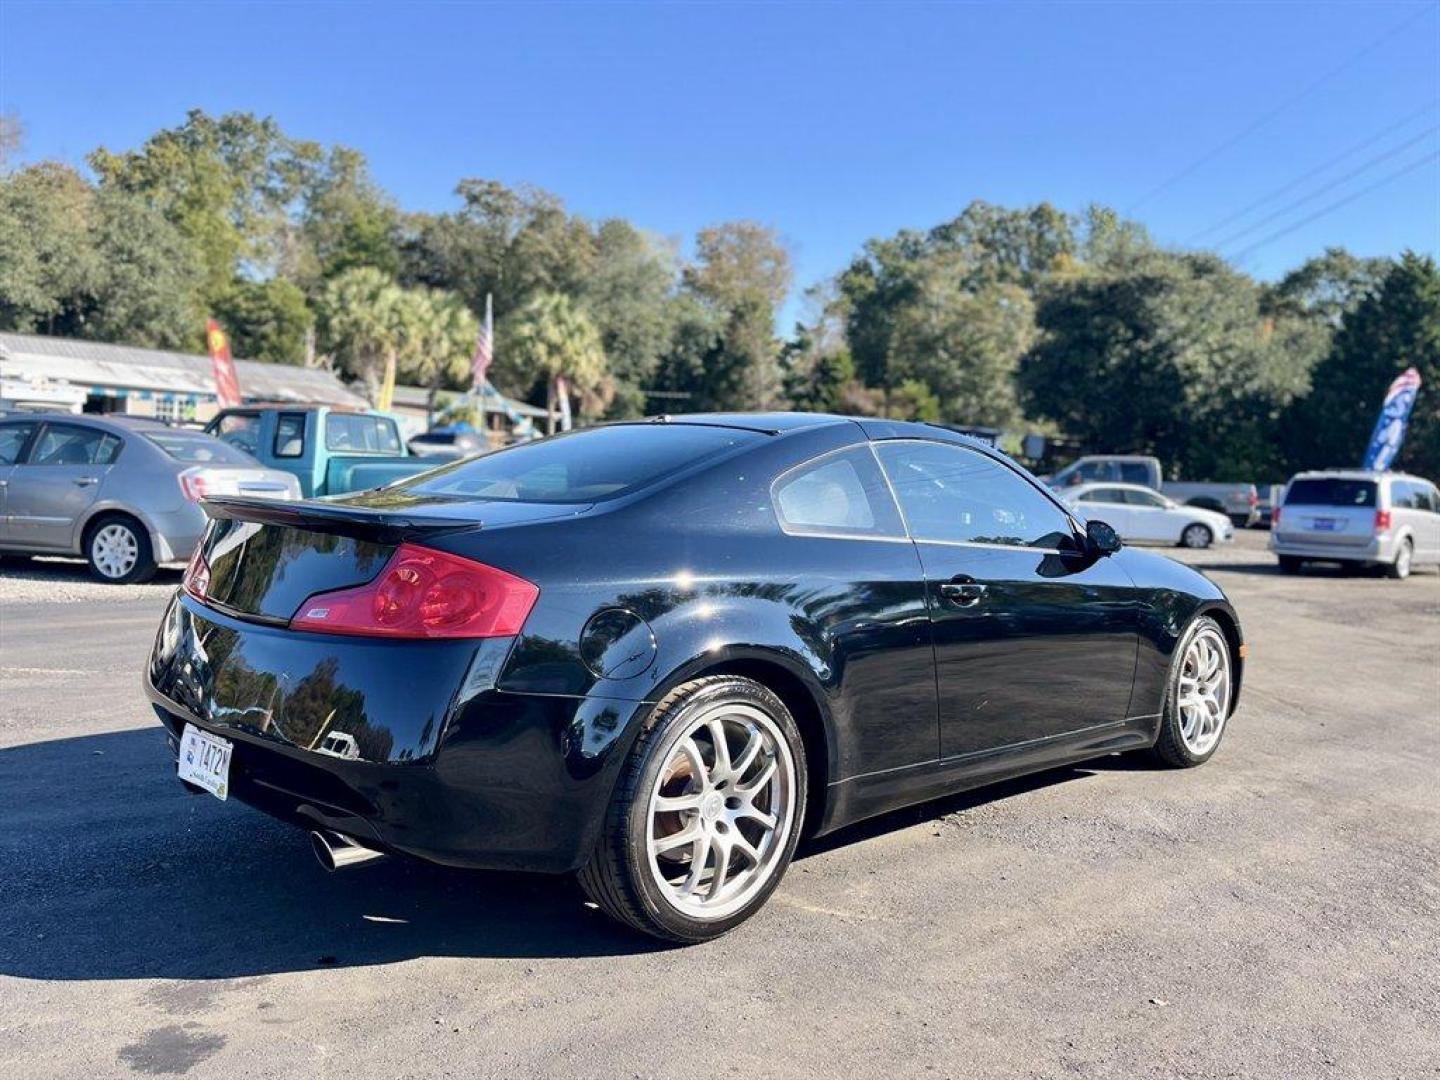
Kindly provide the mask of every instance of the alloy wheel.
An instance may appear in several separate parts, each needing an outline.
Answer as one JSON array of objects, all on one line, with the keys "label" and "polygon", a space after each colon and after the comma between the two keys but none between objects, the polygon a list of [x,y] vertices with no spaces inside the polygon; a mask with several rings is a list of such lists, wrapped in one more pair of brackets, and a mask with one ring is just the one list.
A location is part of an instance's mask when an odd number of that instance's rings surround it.
[{"label": "alloy wheel", "polygon": [[1228,714],[1232,687],[1228,646],[1219,631],[1211,626],[1205,626],[1198,631],[1187,645],[1180,672],[1177,703],[1180,715],[1180,734],[1186,748],[1197,757],[1203,757],[1212,750],[1220,738]]},{"label": "alloy wheel", "polygon": [[773,719],[761,709],[743,703],[720,703],[699,714],[674,744],[650,794],[647,823],[646,856],[649,870],[662,895],[678,911],[693,919],[722,919],[744,907],[767,883],[779,867],[796,812],[796,767],[790,746]]},{"label": "alloy wheel", "polygon": [[131,529],[123,524],[114,523],[105,526],[97,532],[91,542],[91,551],[94,564],[105,577],[112,579],[122,578],[133,570],[139,558],[139,541]]},{"label": "alloy wheel", "polygon": [[1204,548],[1210,545],[1211,539],[1211,531],[1203,524],[1192,524],[1187,526],[1182,535],[1182,542],[1186,548]]}]

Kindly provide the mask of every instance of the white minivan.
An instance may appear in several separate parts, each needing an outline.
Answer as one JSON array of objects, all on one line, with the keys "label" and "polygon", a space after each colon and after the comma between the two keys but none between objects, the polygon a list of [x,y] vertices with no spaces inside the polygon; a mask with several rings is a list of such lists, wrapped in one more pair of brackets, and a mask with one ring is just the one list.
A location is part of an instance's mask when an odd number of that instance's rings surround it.
[{"label": "white minivan", "polygon": [[1382,568],[1393,578],[1406,578],[1413,566],[1440,564],[1440,493],[1434,484],[1422,478],[1399,473],[1352,470],[1329,470],[1299,473],[1287,485],[1281,506],[1273,512],[1270,547],[1277,555],[1282,572],[1295,573],[1306,560],[1328,561]]}]

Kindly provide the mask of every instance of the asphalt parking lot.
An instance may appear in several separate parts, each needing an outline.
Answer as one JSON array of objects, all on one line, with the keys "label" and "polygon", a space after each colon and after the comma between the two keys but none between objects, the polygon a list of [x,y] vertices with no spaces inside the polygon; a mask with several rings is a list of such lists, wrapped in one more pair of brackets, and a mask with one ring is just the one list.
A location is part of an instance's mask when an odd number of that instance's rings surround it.
[{"label": "asphalt parking lot", "polygon": [[658,947],[609,924],[569,881],[448,871],[390,861],[336,877],[320,872],[303,835],[242,806],[182,792],[139,686],[139,670],[175,573],[151,585],[119,589],[87,583],[80,563],[46,562],[0,570],[0,1045],[8,1076],[675,1077],[1440,1077],[1440,576],[1429,570],[1404,583],[1335,574],[1281,578],[1256,532],[1222,552],[1185,553],[1231,593],[1253,649],[1240,709],[1215,760],[1202,769],[1171,773],[1117,757],[901,812],[809,847],[761,916],[718,943],[686,949]]}]

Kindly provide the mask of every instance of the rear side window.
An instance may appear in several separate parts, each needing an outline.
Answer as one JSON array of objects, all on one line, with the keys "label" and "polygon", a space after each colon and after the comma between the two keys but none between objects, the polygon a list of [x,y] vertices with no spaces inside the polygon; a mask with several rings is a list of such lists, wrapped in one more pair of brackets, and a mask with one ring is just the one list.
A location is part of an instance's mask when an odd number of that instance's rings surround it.
[{"label": "rear side window", "polygon": [[283,413],[278,415],[273,450],[274,456],[281,458],[297,458],[303,456],[305,449],[305,427],[306,413]]},{"label": "rear side window", "polygon": [[259,453],[258,431],[259,425],[259,415],[252,413],[227,414],[219,420],[214,433],[223,441],[251,455]]},{"label": "rear side window", "polygon": [[884,477],[869,448],[853,447],[798,466],[778,478],[772,489],[775,508],[783,530],[791,534],[863,537],[904,537],[904,531]]},{"label": "rear side window", "polygon": [[1123,504],[1127,501],[1125,491],[1118,489],[1100,488],[1085,493],[1079,496],[1079,501],[1084,502],[1115,504]]},{"label": "rear side window", "polygon": [[1120,480],[1129,483],[1144,485],[1150,485],[1152,478],[1149,468],[1143,463],[1137,462],[1123,462],[1119,464]]},{"label": "rear side window", "polygon": [[1284,506],[1309,505],[1343,507],[1376,507],[1377,487],[1374,481],[1366,480],[1327,477],[1323,478],[1304,478],[1293,481],[1286,495]]},{"label": "rear side window", "polygon": [[585,503],[617,497],[656,483],[683,470],[763,439],[765,435],[747,430],[688,424],[638,423],[594,428],[514,446],[449,465],[394,484],[393,489],[433,495],[517,502],[554,503]]},{"label": "rear side window", "polygon": [[340,453],[370,453],[401,454],[401,446],[396,423],[389,418],[359,414],[330,414],[326,420],[325,442],[327,450]]},{"label": "rear side window", "polygon": [[12,465],[16,463],[29,437],[36,427],[35,423],[14,423],[0,425],[0,465]]},{"label": "rear side window", "polygon": [[114,461],[121,444],[118,437],[97,429],[66,425],[51,424],[46,426],[30,455],[28,464],[41,466],[70,465],[107,465]]}]

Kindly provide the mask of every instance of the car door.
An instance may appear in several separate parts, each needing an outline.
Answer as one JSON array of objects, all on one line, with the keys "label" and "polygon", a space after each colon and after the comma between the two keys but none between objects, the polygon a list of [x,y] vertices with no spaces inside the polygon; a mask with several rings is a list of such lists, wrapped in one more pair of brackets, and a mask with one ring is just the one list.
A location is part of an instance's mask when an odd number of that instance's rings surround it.
[{"label": "car door", "polygon": [[970,447],[922,439],[896,439],[874,444],[920,554],[927,584],[936,662],[942,758],[979,753],[1124,720],[1131,692],[1137,647],[1134,585],[1115,560],[1085,555],[1070,518],[1048,493],[1008,464]]},{"label": "car door", "polygon": [[1127,538],[1148,541],[1174,541],[1178,539],[1183,526],[1179,516],[1169,508],[1169,503],[1161,496],[1140,490],[1126,489],[1122,493],[1126,501],[1131,531]]},{"label": "car door", "polygon": [[0,423],[0,543],[9,542],[10,532],[8,521],[7,500],[8,486],[16,464],[22,459],[26,446],[39,426],[39,421],[18,420]]},{"label": "car door", "polygon": [[1117,489],[1101,487],[1084,493],[1080,498],[1085,517],[1103,521],[1111,526],[1123,537],[1130,537],[1130,508],[1126,502],[1124,492]]},{"label": "car door", "polygon": [[9,543],[37,550],[70,550],[75,542],[75,527],[95,500],[121,445],[119,437],[101,429],[73,423],[46,422],[32,439],[25,457],[13,468],[6,487],[6,514],[9,530]]},{"label": "car door", "polygon": [[1435,485],[1425,481],[1421,481],[1422,512],[1420,516],[1423,522],[1428,538],[1428,561],[1432,563],[1440,562],[1440,492]]}]

